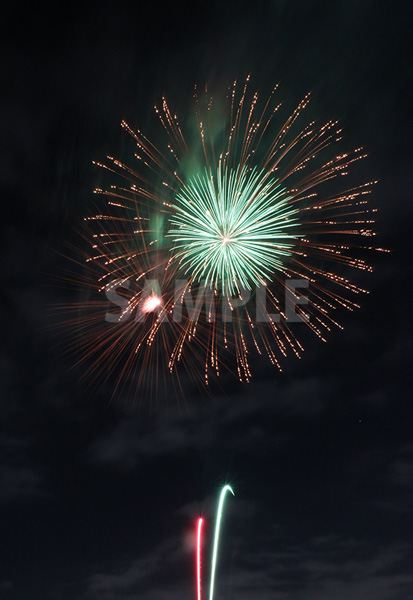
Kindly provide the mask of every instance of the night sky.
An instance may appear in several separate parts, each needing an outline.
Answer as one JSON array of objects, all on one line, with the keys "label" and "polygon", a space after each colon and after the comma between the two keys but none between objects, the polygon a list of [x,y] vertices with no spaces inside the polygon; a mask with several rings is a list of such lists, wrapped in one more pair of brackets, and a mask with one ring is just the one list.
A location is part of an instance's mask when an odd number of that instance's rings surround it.
[{"label": "night sky", "polygon": [[[260,2],[160,3],[101,3],[95,8],[16,6],[2,17],[1,190],[2,306],[0,436],[0,599],[11,600],[194,600],[194,522],[200,514],[205,515],[209,554],[216,504],[221,486],[229,482],[237,495],[227,503],[216,591],[216,600],[404,600],[413,597],[413,447],[411,290],[412,158],[411,131],[412,72],[408,41],[413,26],[405,3],[371,0],[264,0]],[[82,243],[77,230],[97,201],[92,192],[101,175],[91,161],[131,151],[120,123],[123,118],[151,134],[153,106],[165,93],[177,110],[188,111],[194,83],[224,86],[252,72],[253,87],[268,93],[278,80],[286,106],[293,106],[310,90],[314,96],[308,115],[340,119],[348,147],[364,146],[370,155],[357,170],[363,180],[378,179],[372,201],[378,208],[377,241],[392,253],[373,255],[374,272],[356,276],[370,290],[358,311],[339,314],[344,330],[331,332],[327,345],[309,336],[302,360],[289,356],[281,374],[262,361],[251,384],[243,386],[233,379],[203,395],[185,379],[182,397],[150,398],[129,389],[111,399],[112,377],[98,387],[82,379],[87,364],[73,368],[74,359],[62,347],[62,333],[54,306],[72,300],[74,291],[57,282],[68,267],[67,248]]]}]

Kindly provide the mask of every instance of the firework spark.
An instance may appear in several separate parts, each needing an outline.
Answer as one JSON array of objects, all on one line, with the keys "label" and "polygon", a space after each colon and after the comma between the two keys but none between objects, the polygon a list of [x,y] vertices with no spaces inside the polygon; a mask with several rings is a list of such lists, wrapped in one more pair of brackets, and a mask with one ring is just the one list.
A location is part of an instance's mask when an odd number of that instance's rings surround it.
[{"label": "firework spark", "polygon": [[[129,379],[139,386],[152,368],[159,374],[177,373],[179,362],[193,375],[200,374],[205,383],[224,368],[236,373],[240,381],[250,381],[252,354],[264,355],[281,370],[280,360],[290,352],[300,357],[303,349],[292,321],[299,320],[324,342],[331,327],[340,326],[335,315],[342,307],[351,310],[359,306],[353,298],[367,292],[349,279],[348,269],[371,271],[363,252],[370,249],[375,209],[368,208],[367,199],[374,181],[346,187],[341,186],[353,163],[366,156],[362,148],[341,151],[341,130],[336,121],[299,123],[310,99],[308,94],[286,118],[280,118],[281,104],[276,101],[276,88],[262,104],[257,93],[249,94],[249,77],[241,89],[235,83],[228,88],[226,114],[216,107],[208,91],[194,93],[197,137],[187,136],[165,99],[156,111],[164,130],[165,142],[156,146],[141,132],[121,122],[136,144],[135,163],[131,165],[109,156],[100,166],[122,182],[95,192],[108,198],[105,211],[87,219],[92,251],[85,259],[91,268],[87,286],[97,294],[80,312],[77,304],[74,322],[82,342],[79,359],[88,359],[95,374],[120,369],[119,382]],[[294,287],[295,280],[306,281],[305,307]]]}]

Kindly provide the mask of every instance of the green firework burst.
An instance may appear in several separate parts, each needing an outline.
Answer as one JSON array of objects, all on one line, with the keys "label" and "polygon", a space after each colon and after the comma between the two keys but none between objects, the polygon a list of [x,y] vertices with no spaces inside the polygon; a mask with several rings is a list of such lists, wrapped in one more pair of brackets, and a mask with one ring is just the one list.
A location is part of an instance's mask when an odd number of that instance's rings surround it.
[{"label": "green firework burst", "polygon": [[[331,329],[339,326],[339,310],[346,308],[352,311],[360,305],[356,296],[367,292],[351,280],[350,270],[372,271],[363,254],[376,248],[372,245],[374,213],[367,200],[375,181],[345,183],[353,164],[367,155],[361,146],[348,151],[342,144],[342,129],[337,121],[301,120],[311,97],[308,93],[292,111],[284,112],[275,86],[267,99],[249,89],[249,76],[242,86],[235,82],[215,99],[206,88],[194,90],[194,111],[182,105],[178,111],[172,110],[164,97],[155,111],[166,134],[153,142],[140,130],[121,123],[136,144],[133,165],[110,156],[98,164],[119,181],[94,191],[107,198],[107,206],[88,218],[91,248],[85,258],[91,269],[86,282],[100,297],[89,302],[79,329],[81,359],[93,360],[91,372],[104,375],[115,367],[120,371],[117,387],[128,380],[138,389],[157,387],[160,373],[178,374],[184,369],[207,385],[211,377],[229,369],[241,381],[251,381],[253,353],[265,356],[278,368],[289,353],[300,357],[304,349],[299,335],[304,326],[325,342]],[[295,283],[304,282],[305,293],[293,293]],[[301,329],[294,327],[295,320],[304,323]]]},{"label": "green firework burst", "polygon": [[245,166],[234,169],[223,167],[220,163],[214,174],[211,168],[195,176],[178,192],[173,205],[174,213],[168,235],[173,241],[173,250],[183,269],[195,279],[203,280],[209,285],[220,288],[223,294],[231,295],[271,280],[274,271],[281,268],[298,235],[298,220],[295,216],[298,211],[290,203],[291,199],[273,175],[255,168],[249,169]]}]

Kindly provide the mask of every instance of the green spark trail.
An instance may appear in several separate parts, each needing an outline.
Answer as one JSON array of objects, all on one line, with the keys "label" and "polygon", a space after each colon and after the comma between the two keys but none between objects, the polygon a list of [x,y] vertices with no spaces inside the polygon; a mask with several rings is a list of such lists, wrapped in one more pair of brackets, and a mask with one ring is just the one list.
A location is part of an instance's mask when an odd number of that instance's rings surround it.
[{"label": "green spark trail", "polygon": [[219,542],[220,526],[221,522],[224,503],[227,492],[231,492],[233,496],[235,495],[230,485],[225,485],[222,490],[220,496],[218,507],[215,529],[214,543],[213,547],[212,564],[211,572],[210,591],[209,600],[213,600],[214,594],[215,573],[216,569],[217,558]]}]

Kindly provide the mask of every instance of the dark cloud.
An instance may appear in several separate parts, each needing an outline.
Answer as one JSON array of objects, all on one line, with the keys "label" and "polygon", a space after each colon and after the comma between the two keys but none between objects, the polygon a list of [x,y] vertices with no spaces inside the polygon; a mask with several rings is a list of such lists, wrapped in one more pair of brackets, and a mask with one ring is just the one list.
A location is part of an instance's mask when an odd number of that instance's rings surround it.
[{"label": "dark cloud", "polygon": [[268,383],[255,384],[238,396],[222,396],[201,405],[194,402],[178,412],[175,408],[158,411],[149,421],[137,415],[128,415],[121,419],[113,430],[94,442],[90,450],[90,459],[95,465],[104,464],[126,468],[133,468],[142,456],[169,455],[185,451],[206,449],[217,437],[222,447],[233,447],[236,435],[236,447],[239,452],[250,452],[251,447],[258,446],[262,448],[275,439],[280,444],[286,443],[289,435],[284,431],[277,433],[268,429],[257,416],[265,414],[269,417],[276,415],[281,419],[290,419],[299,418],[311,420],[317,417],[331,394],[333,382],[320,380],[314,377],[309,377],[304,379],[290,382],[285,385],[274,383],[272,389],[268,389]]},{"label": "dark cloud", "polygon": [[[117,566],[116,572],[108,573],[97,573],[89,577],[87,584],[87,590],[85,598],[101,598],[105,600],[112,600],[121,596],[127,598],[136,598],[148,589],[148,583],[154,584],[161,573],[167,571],[171,572],[179,567],[183,560],[187,558],[182,539],[173,538],[165,541],[145,555],[126,564]],[[175,590],[172,582],[168,592]],[[182,582],[179,586],[184,589]]]},{"label": "dark cloud", "polygon": [[9,463],[6,465],[0,465],[0,503],[5,503],[27,498],[43,496],[42,481],[40,476],[35,470],[28,467],[18,466]]},{"label": "dark cloud", "polygon": [[[222,597],[249,600],[254,597],[266,600],[272,598],[282,599],[325,600],[333,598],[344,600],[351,598],[357,600],[403,600],[412,588],[413,578],[408,566],[413,553],[413,544],[393,544],[377,547],[374,543],[361,539],[334,537],[314,537],[296,545],[287,540],[278,527],[273,537],[271,528],[266,534],[246,540],[240,537],[225,540],[225,545],[233,547],[233,556],[225,572],[221,569],[217,583],[217,591]],[[179,568],[184,555],[182,551],[182,540],[174,539],[166,541],[143,557],[118,566],[112,572],[92,574],[86,583],[87,591],[80,598],[114,600],[120,596],[129,600],[137,600],[145,588],[145,598],[151,599],[162,598],[173,600],[191,595],[194,582],[185,581],[182,575],[177,577],[178,581],[164,586],[157,585],[156,578],[169,569]],[[204,583],[207,590],[209,574],[209,561],[204,561]]]},{"label": "dark cloud", "polygon": [[0,582],[0,590],[4,591],[5,592],[13,590],[14,586],[13,582],[5,580]]},{"label": "dark cloud", "polygon": [[30,459],[30,451],[31,445],[29,440],[17,434],[2,434],[0,437],[0,504],[10,503],[19,500],[31,499],[46,496],[41,469]]}]

